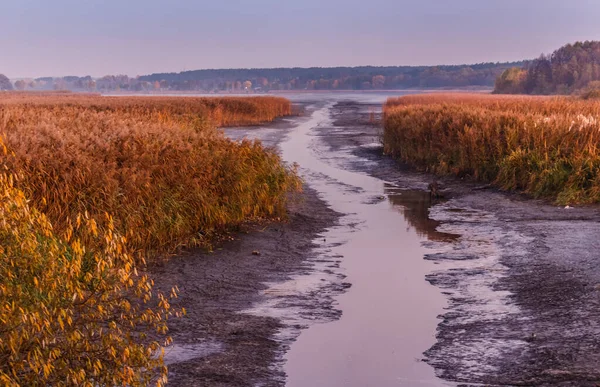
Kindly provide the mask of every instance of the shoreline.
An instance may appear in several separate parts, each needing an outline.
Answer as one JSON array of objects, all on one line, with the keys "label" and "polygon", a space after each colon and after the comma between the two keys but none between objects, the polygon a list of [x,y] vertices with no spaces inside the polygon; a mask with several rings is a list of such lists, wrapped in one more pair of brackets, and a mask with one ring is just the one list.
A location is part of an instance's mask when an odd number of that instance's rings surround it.
[{"label": "shoreline", "polygon": [[595,322],[600,320],[600,267],[600,243],[595,235],[600,234],[600,205],[586,205],[568,209],[517,193],[508,193],[479,183],[452,177],[440,177],[415,171],[382,154],[382,148],[366,147],[379,129],[369,125],[368,104],[338,103],[339,114],[337,124],[344,127],[345,139],[329,143],[334,147],[352,144],[354,153],[374,163],[355,166],[357,170],[393,182],[406,189],[427,190],[428,182],[439,181],[445,195],[443,201],[433,202],[428,217],[438,223],[437,232],[461,235],[458,240],[449,242],[430,241],[426,245],[432,252],[423,258],[436,262],[441,269],[426,278],[448,296],[450,304],[438,327],[436,344],[425,353],[425,361],[436,368],[436,373],[445,380],[466,384],[517,385],[596,386],[600,376],[597,365],[600,360],[600,327]]},{"label": "shoreline", "polygon": [[140,92],[136,93],[128,92],[110,92],[106,93],[100,92],[96,93],[106,97],[114,96],[185,96],[220,97],[224,96],[241,97],[280,95],[329,94],[337,95],[342,94],[384,94],[407,93],[448,93],[452,92],[461,93],[491,93],[494,87],[466,87],[464,88],[426,88],[404,89],[350,90],[273,90],[266,92],[218,92],[214,93],[203,91],[174,91],[152,92]]},{"label": "shoreline", "polygon": [[162,290],[177,285],[180,291],[178,298],[171,302],[174,308],[186,307],[187,317],[170,320],[169,334],[173,339],[173,346],[166,349],[166,360],[169,364],[169,385],[180,386],[195,386],[199,385],[224,386],[283,385],[285,376],[280,369],[273,367],[285,350],[284,346],[273,338],[283,325],[276,317],[257,316],[244,312],[265,298],[262,292],[267,289],[266,282],[281,282],[294,272],[307,269],[306,264],[307,257],[318,234],[335,223],[337,215],[324,204],[310,188],[305,187],[302,200],[291,205],[288,222],[249,226],[211,253],[197,250],[190,251],[151,268],[150,273],[158,289]]}]

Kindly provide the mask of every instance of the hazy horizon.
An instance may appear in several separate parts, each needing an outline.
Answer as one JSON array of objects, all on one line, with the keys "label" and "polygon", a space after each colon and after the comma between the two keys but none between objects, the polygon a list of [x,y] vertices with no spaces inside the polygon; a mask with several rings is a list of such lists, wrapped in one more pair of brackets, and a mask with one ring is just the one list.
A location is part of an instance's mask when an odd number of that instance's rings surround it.
[{"label": "hazy horizon", "polygon": [[0,62],[0,72],[11,78],[73,75],[98,77],[109,74],[141,75],[159,72],[176,72],[201,69],[301,67],[446,65],[517,61],[534,58],[543,53],[550,53],[562,45],[579,40],[598,40],[600,35],[595,16],[600,14],[600,3],[589,0],[566,2],[555,0],[534,0],[527,2],[513,0],[491,1],[459,0],[452,2],[371,0],[368,5],[358,0],[306,0],[302,2],[286,3],[274,0],[230,1],[225,4],[175,0],[169,2],[158,0],[120,2],[60,0],[50,3],[39,0],[12,0],[3,6],[7,15],[12,15],[0,25],[0,42],[5,51]]}]

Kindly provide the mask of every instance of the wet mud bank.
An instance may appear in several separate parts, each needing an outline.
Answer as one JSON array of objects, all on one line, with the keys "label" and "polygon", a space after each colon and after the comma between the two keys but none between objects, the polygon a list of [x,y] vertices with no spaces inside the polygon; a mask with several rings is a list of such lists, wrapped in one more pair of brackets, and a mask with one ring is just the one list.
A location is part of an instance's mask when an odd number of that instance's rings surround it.
[{"label": "wet mud bank", "polygon": [[566,208],[508,193],[501,192],[482,184],[450,178],[438,179],[430,175],[413,171],[384,156],[379,141],[380,127],[377,122],[376,105],[349,100],[337,102],[331,110],[334,125],[319,130],[320,139],[329,145],[326,153],[335,154],[341,163],[344,153],[353,155],[355,162],[346,167],[383,179],[400,192],[426,191],[430,182],[437,179],[443,188],[444,198],[412,208],[403,203],[407,220],[428,238],[423,244],[428,250],[424,258],[435,264],[436,269],[427,275],[427,280],[441,289],[448,299],[448,306],[440,316],[436,342],[425,354],[425,361],[434,367],[439,377],[463,385],[576,386],[597,386],[600,381],[600,237],[600,211],[597,206]]},{"label": "wet mud bank", "polygon": [[[308,270],[306,262],[307,255],[315,247],[313,241],[321,232],[335,223],[338,215],[327,207],[310,188],[306,187],[302,197],[291,202],[288,222],[248,226],[213,252],[193,251],[170,259],[166,262],[153,267],[151,271],[158,289],[168,289],[176,284],[180,291],[179,297],[172,302],[173,308],[184,307],[187,311],[187,316],[171,320],[169,324],[173,345],[166,350],[165,360],[169,367],[169,386],[271,386],[282,385],[284,376],[279,368],[273,366],[282,355],[284,343],[274,337],[283,327],[281,320],[275,317],[254,315],[243,312],[264,299],[269,282],[284,282],[291,274]],[[313,309],[321,308],[327,305],[317,305]]]}]

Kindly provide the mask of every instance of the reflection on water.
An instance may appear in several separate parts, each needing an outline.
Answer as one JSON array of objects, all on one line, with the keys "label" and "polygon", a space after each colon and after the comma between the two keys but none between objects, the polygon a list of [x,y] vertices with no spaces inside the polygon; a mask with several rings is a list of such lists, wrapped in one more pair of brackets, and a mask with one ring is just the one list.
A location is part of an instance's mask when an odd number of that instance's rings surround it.
[{"label": "reflection on water", "polygon": [[386,184],[384,191],[393,207],[399,211],[404,217],[407,222],[416,232],[420,236],[432,241],[449,242],[455,240],[460,236],[452,234],[436,231],[440,223],[434,220],[429,217],[429,209],[432,205],[432,200],[428,192],[419,190],[402,190]]},{"label": "reflection on water", "polygon": [[[333,127],[331,114],[335,101],[328,104],[314,110],[310,118],[297,126],[281,144],[282,156],[288,162],[299,162],[301,175],[335,211],[343,214],[338,227],[330,229],[323,235],[323,240],[336,242],[326,250],[315,250],[317,261],[338,256],[339,264],[330,271],[345,276],[344,281],[353,284],[347,292],[334,296],[334,307],[342,313],[337,320],[318,320],[301,333],[285,356],[285,369],[288,387],[326,386],[361,387],[365,386],[398,387],[436,387],[448,384],[437,378],[432,367],[422,361],[422,354],[435,343],[436,328],[446,303],[444,296],[424,278],[435,267],[433,262],[422,259],[426,251],[422,244],[426,240],[415,231],[414,224],[399,216],[398,209],[381,200],[385,190],[385,181],[354,171],[348,166],[357,161],[356,156],[342,150],[330,152],[318,135],[319,131]],[[322,277],[318,272],[308,273],[318,281],[293,279],[295,284],[319,283]],[[419,217],[406,210],[405,214],[416,221]],[[414,203],[406,203],[410,209]]]}]

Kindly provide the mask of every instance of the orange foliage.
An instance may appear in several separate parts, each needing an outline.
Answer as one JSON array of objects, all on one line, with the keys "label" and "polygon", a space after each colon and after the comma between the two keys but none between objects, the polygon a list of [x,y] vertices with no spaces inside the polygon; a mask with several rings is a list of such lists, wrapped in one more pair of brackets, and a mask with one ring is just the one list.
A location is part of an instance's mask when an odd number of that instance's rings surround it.
[{"label": "orange foliage", "polygon": [[138,252],[154,254],[168,252],[184,245],[207,245],[216,234],[250,219],[283,216],[287,191],[298,187],[296,175],[284,166],[274,150],[266,149],[258,142],[230,140],[214,127],[220,125],[257,123],[289,112],[289,101],[281,98],[210,98],[120,97],[108,98],[91,95],[8,94],[5,98],[0,98],[0,132],[5,138],[6,145],[15,155],[1,160],[9,170],[22,175],[19,185],[31,200],[33,205],[48,216],[57,230],[64,230],[77,214],[86,212],[98,222],[102,222],[106,211],[113,216],[117,230],[127,237],[129,245]]}]

